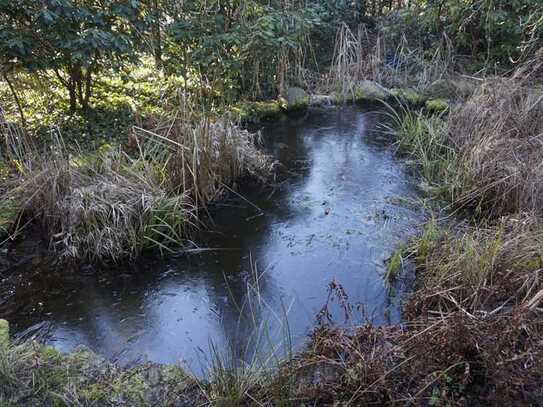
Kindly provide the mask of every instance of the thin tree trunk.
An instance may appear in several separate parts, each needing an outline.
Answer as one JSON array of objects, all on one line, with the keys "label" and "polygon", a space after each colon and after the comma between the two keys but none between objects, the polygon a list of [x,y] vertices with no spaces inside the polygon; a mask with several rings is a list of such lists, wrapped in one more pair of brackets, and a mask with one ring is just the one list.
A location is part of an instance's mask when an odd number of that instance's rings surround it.
[{"label": "thin tree trunk", "polygon": [[16,103],[20,116],[23,127],[26,127],[26,122],[21,102],[7,74],[8,73],[3,73],[3,77],[6,82],[7,83],[9,88]]},{"label": "thin tree trunk", "polygon": [[76,112],[77,106],[77,105],[76,83],[73,78],[70,78],[66,85],[69,93],[70,109],[70,114],[74,114]]},{"label": "thin tree trunk", "polygon": [[153,45],[153,51],[156,69],[161,69],[162,65],[162,46],[160,24],[160,11],[158,3],[158,0],[153,0],[153,15],[154,15],[152,27]]},{"label": "thin tree trunk", "polygon": [[82,107],[85,109],[87,109],[89,105],[90,98],[92,93],[92,65],[86,70],[85,75],[85,87],[84,85],[85,92],[83,96],[83,100]]}]

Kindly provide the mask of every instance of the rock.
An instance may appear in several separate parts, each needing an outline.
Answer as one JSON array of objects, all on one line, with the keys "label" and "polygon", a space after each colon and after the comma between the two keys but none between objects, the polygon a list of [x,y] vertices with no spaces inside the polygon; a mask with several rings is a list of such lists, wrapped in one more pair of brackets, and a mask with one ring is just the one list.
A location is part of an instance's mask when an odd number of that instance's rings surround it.
[{"label": "rock", "polygon": [[242,122],[255,123],[259,122],[264,119],[276,118],[282,114],[282,105],[280,100],[269,100],[271,101],[266,101],[244,102],[231,108],[231,112],[238,116],[238,117]]},{"label": "rock", "polygon": [[383,100],[387,98],[390,94],[389,90],[385,88],[376,82],[368,80],[363,80],[356,84],[354,89],[355,97],[355,101],[374,101]]},{"label": "rock", "polygon": [[297,372],[296,379],[299,394],[302,393],[312,388],[317,388],[338,383],[341,378],[341,374],[339,369],[337,366],[329,364],[325,362],[319,362],[321,363],[312,364],[304,367]]},{"label": "rock", "polygon": [[458,77],[454,78],[446,78],[435,81],[427,87],[424,93],[427,98],[437,99],[466,98],[472,95],[479,84],[477,81],[462,77]]},{"label": "rock", "polygon": [[161,383],[162,377],[161,367],[157,365],[150,365],[146,372],[147,380],[150,386],[156,387],[157,386]]},{"label": "rock", "polygon": [[425,106],[428,111],[438,113],[443,112],[449,109],[449,102],[447,99],[439,98],[437,99],[431,99],[426,101]]},{"label": "rock", "polygon": [[330,106],[334,104],[334,99],[332,96],[326,95],[316,95],[312,94],[314,95],[310,95],[310,100],[309,102],[310,106]]},{"label": "rock", "polygon": [[289,87],[287,90],[286,100],[288,105],[286,106],[287,110],[301,110],[305,109],[309,106],[310,100],[308,94],[302,89],[298,87]]},{"label": "rock", "polygon": [[9,345],[10,339],[9,324],[7,320],[1,319],[0,320],[0,347]]},{"label": "rock", "polygon": [[425,102],[425,97],[420,94],[412,88],[394,88],[390,90],[391,96],[399,100],[400,102],[411,105],[419,105]]}]

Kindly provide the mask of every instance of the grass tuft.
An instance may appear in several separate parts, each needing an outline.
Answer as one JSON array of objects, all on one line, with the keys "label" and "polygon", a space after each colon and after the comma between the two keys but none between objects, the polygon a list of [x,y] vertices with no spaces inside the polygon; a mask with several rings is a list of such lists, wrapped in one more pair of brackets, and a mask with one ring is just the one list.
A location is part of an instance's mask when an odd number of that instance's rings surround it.
[{"label": "grass tuft", "polygon": [[165,253],[181,246],[189,239],[191,231],[200,226],[199,213],[211,201],[219,197],[226,187],[242,176],[250,176],[263,181],[271,169],[271,161],[256,147],[257,137],[226,119],[213,120],[207,117],[192,120],[175,118],[160,123],[153,131],[135,127],[132,141],[134,152],[130,154],[117,147],[106,146],[92,153],[84,153],[76,148],[66,146],[58,131],[52,131],[53,142],[42,152],[27,135],[4,130],[6,157],[16,164],[11,185],[0,201],[0,207],[8,205],[16,208],[27,217],[40,220],[48,234],[52,247],[65,258],[93,260],[136,258],[144,249],[156,248]]}]

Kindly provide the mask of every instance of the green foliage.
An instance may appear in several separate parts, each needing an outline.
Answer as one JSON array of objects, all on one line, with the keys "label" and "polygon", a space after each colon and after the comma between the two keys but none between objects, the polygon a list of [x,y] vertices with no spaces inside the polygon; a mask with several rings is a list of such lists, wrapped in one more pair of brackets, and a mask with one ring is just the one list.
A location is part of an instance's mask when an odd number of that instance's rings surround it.
[{"label": "green foliage", "polygon": [[3,57],[2,63],[12,69],[21,68],[31,72],[40,71],[54,71],[62,84],[69,91],[71,112],[75,112],[77,101],[84,109],[88,106],[92,85],[92,74],[100,70],[107,65],[112,66],[124,57],[132,55],[131,24],[138,19],[139,0],[107,0],[99,2],[88,0],[76,2],[72,0],[0,0],[0,53]]},{"label": "green foliage", "polygon": [[511,59],[517,59],[524,53],[531,51],[542,44],[543,26],[543,17],[541,1],[537,0],[434,0],[421,0],[418,5],[422,8],[422,25],[436,33],[445,32],[451,39],[456,49],[460,52],[478,55],[488,59],[502,63],[509,63]]},{"label": "green foliage", "polygon": [[194,1],[186,4],[181,15],[167,28],[165,65],[169,71],[181,75],[189,84],[198,85],[207,93],[229,99],[238,97],[240,92],[249,92],[256,96],[276,94],[275,85],[285,74],[289,59],[293,59],[309,33],[319,25],[320,20],[316,9],[312,7],[299,7],[283,8],[283,4],[274,4],[262,5],[257,2],[247,2],[242,7],[241,2],[235,1],[230,4],[222,4],[218,5],[213,2],[205,6],[198,2]]},{"label": "green foliage", "polygon": [[385,280],[389,283],[393,283],[398,277],[402,270],[404,262],[404,258],[405,248],[400,246],[393,254],[388,261],[387,268],[385,276]]},{"label": "green foliage", "polygon": [[449,178],[449,170],[455,160],[455,151],[447,145],[445,123],[439,115],[426,116],[420,111],[401,105],[400,109],[396,110],[392,109],[390,116],[393,122],[393,131],[396,135],[397,139],[396,143],[399,151],[408,155],[412,159],[423,178],[425,188],[429,188],[435,193],[447,199],[453,195],[453,183]]}]

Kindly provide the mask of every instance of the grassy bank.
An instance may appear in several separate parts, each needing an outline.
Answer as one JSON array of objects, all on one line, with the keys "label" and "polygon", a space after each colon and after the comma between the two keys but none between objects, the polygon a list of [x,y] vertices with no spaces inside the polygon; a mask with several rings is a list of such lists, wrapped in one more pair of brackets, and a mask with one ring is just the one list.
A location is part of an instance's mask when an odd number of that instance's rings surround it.
[{"label": "grassy bank", "polygon": [[347,405],[388,404],[472,405],[479,404],[536,405],[542,396],[540,384],[543,377],[541,338],[543,321],[540,305],[543,296],[540,276],[543,265],[543,223],[541,208],[541,170],[543,119],[541,81],[542,57],[536,57],[507,78],[487,78],[469,98],[461,101],[447,115],[429,116],[427,112],[406,108],[394,115],[399,152],[409,157],[423,178],[426,191],[447,209],[446,216],[428,223],[421,235],[394,257],[411,258],[417,266],[417,286],[404,307],[405,323],[400,327],[382,328],[362,327],[354,334],[335,329],[324,329],[315,333],[311,351],[301,357],[300,363],[322,363],[335,371],[328,381],[304,392],[309,398],[316,391],[320,403],[342,400]]},{"label": "grassy bank", "polygon": [[[86,349],[82,348],[67,355],[61,353],[50,347],[44,347],[33,342],[9,343],[0,336],[0,406],[19,406],[68,405],[72,406],[151,405],[199,405],[205,400],[198,383],[181,369],[173,366],[165,366],[148,364],[126,370],[121,369]],[[0,331],[2,335],[6,332]]]}]

